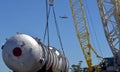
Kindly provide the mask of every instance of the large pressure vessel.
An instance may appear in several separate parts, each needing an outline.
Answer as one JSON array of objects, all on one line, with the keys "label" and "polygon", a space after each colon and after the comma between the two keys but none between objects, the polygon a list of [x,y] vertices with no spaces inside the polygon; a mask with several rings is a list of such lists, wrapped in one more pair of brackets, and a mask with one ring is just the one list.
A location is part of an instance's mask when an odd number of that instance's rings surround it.
[{"label": "large pressure vessel", "polygon": [[40,42],[40,40],[36,38],[34,38],[28,35],[24,34],[16,34],[16,35],[6,40],[6,42],[2,47],[2,56],[5,63],[9,68],[15,72],[68,72],[68,62],[65,56],[60,53],[60,51],[53,47],[50,47],[46,46]]}]

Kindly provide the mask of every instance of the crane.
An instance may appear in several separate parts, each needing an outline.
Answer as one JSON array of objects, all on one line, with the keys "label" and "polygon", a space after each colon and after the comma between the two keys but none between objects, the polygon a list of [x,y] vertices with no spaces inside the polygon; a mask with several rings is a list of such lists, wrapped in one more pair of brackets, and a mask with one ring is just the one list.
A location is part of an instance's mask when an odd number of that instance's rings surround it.
[{"label": "crane", "polygon": [[120,0],[97,0],[98,6],[100,13],[101,18],[103,27],[104,29],[105,35],[111,50],[113,54],[113,64],[112,68],[107,67],[109,68],[106,69],[110,70],[112,69],[114,71],[120,71]]},{"label": "crane", "polygon": [[89,34],[88,29],[86,18],[85,12],[84,11],[84,7],[82,1],[83,0],[68,0],[70,1],[70,5],[71,9],[74,22],[74,25],[75,27],[78,40],[82,49],[82,51],[84,55],[86,62],[88,66],[89,72],[92,72],[93,67],[92,66],[92,58],[91,51],[95,53],[96,57],[97,56],[100,60],[101,58],[97,53],[92,46],[90,42],[90,38]]}]

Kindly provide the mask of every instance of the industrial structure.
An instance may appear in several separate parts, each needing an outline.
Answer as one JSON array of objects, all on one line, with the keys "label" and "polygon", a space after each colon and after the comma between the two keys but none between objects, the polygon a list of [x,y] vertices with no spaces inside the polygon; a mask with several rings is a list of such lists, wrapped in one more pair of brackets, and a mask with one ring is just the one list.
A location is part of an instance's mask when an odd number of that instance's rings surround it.
[{"label": "industrial structure", "polygon": [[16,34],[16,35],[8,39],[4,45],[3,44],[2,51],[3,59],[6,65],[12,70],[14,71],[12,72],[68,72],[68,61],[65,56],[60,53],[60,51],[53,47],[50,47],[46,46],[40,42],[40,40],[36,38],[34,38],[28,35],[24,34]]},{"label": "industrial structure", "polygon": [[110,48],[113,54],[113,57],[111,58],[105,58],[106,62],[107,60],[106,65],[106,69],[103,71],[109,71],[107,72],[114,71],[120,72],[120,0],[97,0],[98,5],[100,13],[103,26],[106,38],[108,42]]},{"label": "industrial structure", "polygon": [[[82,61],[80,61],[78,65],[72,65],[72,69],[71,67],[72,72],[120,72],[120,0],[96,0],[101,18],[102,23],[105,35],[112,53],[113,55],[113,57],[104,58],[99,55],[94,49],[91,43],[90,39],[90,35],[88,27],[88,23],[86,17],[87,19],[84,9],[84,5],[82,1],[83,0],[69,0],[71,10],[77,37],[83,53],[85,59],[88,66],[89,67],[81,68],[81,65]],[[46,6],[47,23],[46,26],[46,32],[48,35],[48,46],[44,45],[39,39],[23,34],[18,34],[12,37],[6,41],[2,48],[3,52],[3,58],[5,62],[6,65],[15,72],[68,72],[68,61],[64,54],[60,53],[60,51],[53,47],[50,47],[49,44],[49,32],[48,21],[50,9],[49,11],[48,6]],[[49,8],[50,6],[53,10],[54,17],[58,34],[58,35],[62,49],[63,51],[63,49],[58,28],[55,14],[54,9],[54,0],[49,0]],[[100,63],[96,65],[93,65],[92,60],[93,62],[92,55],[92,51],[100,61]],[[60,18],[66,19],[69,17],[65,16],[60,16]],[[46,5],[48,4],[46,1]]]},{"label": "industrial structure", "polygon": [[96,56],[100,58],[100,57],[94,49],[90,43],[90,39],[88,30],[86,16],[84,11],[84,7],[82,1],[83,0],[70,0],[70,3],[73,17],[74,23],[76,29],[76,33],[81,47],[88,66],[88,68],[84,68],[81,70],[75,72],[89,72],[87,71],[92,72],[120,72],[120,54],[119,56],[120,52],[120,1],[118,0],[97,0],[99,10],[103,26],[106,38],[108,42],[110,48],[113,54],[113,57],[105,58],[101,58],[101,62],[96,66],[93,66],[92,63],[92,58],[91,51],[93,51],[96,55]]},{"label": "industrial structure", "polygon": [[[64,53],[63,51],[63,53],[59,51],[59,50],[54,47],[50,46],[49,39],[49,24],[48,26],[49,22],[48,19],[49,15],[49,11],[50,11],[48,7],[52,8],[55,22],[58,36],[60,41],[61,48],[63,49],[60,36],[55,15],[54,6],[54,0],[46,0],[46,16],[47,18],[45,31],[44,38],[45,40],[46,33],[48,37],[47,43],[48,41],[48,45],[43,44],[40,40],[40,39],[32,37],[28,35],[20,33],[18,33],[14,36],[10,37],[12,38],[7,39],[5,43],[2,47],[2,56],[5,63],[8,67],[9,68],[14,72],[68,72],[69,66],[68,61]],[[67,17],[62,17],[65,18]]]}]

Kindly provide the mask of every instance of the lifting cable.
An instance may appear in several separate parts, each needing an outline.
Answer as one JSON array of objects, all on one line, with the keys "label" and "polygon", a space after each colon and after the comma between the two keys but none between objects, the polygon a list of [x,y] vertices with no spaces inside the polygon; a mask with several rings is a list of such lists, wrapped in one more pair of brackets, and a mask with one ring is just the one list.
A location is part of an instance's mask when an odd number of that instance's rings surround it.
[{"label": "lifting cable", "polygon": [[[94,25],[92,26],[88,26],[91,27],[89,28],[93,30],[90,30],[94,33],[96,41],[97,41],[98,48],[102,56],[103,56],[103,54],[101,50],[101,46],[99,42],[98,38],[96,34]],[[93,24],[93,20],[89,9],[87,0],[86,1],[86,6],[88,13],[89,16],[87,16],[91,18],[90,19],[91,24]],[[88,18],[87,17],[87,19],[88,19]],[[94,43],[94,40],[93,41]]]},{"label": "lifting cable", "polygon": [[55,11],[53,5],[52,7],[54,16],[55,24],[57,32],[58,37],[60,42],[61,50],[62,48],[63,55],[65,55],[63,47],[61,38],[59,30],[57,21]]},{"label": "lifting cable", "polygon": [[48,44],[48,48],[50,44],[49,39],[49,21],[48,23],[50,12],[50,6],[48,10],[48,1],[46,0],[46,25],[44,33],[43,42],[44,44],[46,35],[47,33]]},{"label": "lifting cable", "polygon": [[[54,8],[53,3],[50,3],[48,7],[48,1],[46,0],[46,16],[47,20],[45,30],[43,41],[44,42],[45,42],[45,38],[47,33],[48,44],[48,48],[50,44],[49,38],[50,40],[49,35],[49,19],[51,7],[52,7],[54,18],[56,28],[57,34],[60,44],[62,51],[63,55],[65,56],[65,55],[62,42],[60,34],[58,25],[55,12]],[[49,0],[53,2],[55,0]],[[48,8],[49,6],[49,10]]]}]

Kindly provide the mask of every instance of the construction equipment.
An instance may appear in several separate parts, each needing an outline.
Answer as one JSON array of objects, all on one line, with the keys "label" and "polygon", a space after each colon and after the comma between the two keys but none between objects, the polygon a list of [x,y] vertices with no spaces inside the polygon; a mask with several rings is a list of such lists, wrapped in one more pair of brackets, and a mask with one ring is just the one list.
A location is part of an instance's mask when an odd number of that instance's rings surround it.
[{"label": "construction equipment", "polygon": [[79,61],[79,63],[77,64],[73,64],[71,68],[70,68],[72,72],[82,72],[82,70],[81,65],[83,61]]},{"label": "construction equipment", "polygon": [[[92,46],[90,42],[90,39],[87,25],[86,16],[84,11],[84,7],[82,1],[83,0],[70,0],[70,2],[72,13],[73,18],[74,22],[74,24],[76,31],[77,37],[79,41],[81,47],[86,61],[88,66],[89,72],[92,72],[93,70],[92,62],[92,58],[91,51],[93,51],[98,58],[101,59],[101,58],[97,53]],[[98,72],[98,69],[99,68],[94,69],[97,70],[97,72]]]},{"label": "construction equipment", "polygon": [[[108,63],[107,61],[106,66],[107,66],[105,71],[115,71],[120,72],[120,0],[97,0],[98,6],[100,13],[103,26],[105,34],[107,40],[111,50],[113,54],[113,58],[107,58]],[[110,65],[111,61],[112,63],[114,64]]]}]

